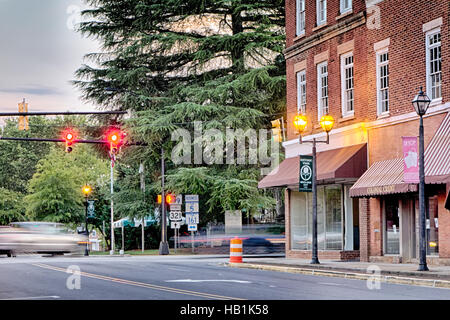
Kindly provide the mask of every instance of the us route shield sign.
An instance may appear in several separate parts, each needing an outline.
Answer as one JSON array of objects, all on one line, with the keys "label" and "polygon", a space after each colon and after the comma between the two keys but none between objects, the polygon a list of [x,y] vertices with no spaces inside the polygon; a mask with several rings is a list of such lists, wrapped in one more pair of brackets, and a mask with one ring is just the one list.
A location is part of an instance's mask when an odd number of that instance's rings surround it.
[{"label": "us route shield sign", "polygon": [[299,181],[299,191],[302,192],[312,192],[313,170],[313,157],[311,156],[301,156],[300,159]]}]

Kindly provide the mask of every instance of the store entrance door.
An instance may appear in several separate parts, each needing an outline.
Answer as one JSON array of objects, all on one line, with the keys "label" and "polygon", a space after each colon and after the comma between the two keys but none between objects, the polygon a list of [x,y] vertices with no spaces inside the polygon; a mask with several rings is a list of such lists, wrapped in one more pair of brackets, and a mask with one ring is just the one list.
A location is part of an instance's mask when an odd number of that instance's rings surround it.
[{"label": "store entrance door", "polygon": [[400,216],[401,233],[400,238],[400,254],[402,258],[402,262],[405,263],[412,262],[412,259],[416,259],[416,215],[415,204],[413,199],[402,199],[399,206]]}]

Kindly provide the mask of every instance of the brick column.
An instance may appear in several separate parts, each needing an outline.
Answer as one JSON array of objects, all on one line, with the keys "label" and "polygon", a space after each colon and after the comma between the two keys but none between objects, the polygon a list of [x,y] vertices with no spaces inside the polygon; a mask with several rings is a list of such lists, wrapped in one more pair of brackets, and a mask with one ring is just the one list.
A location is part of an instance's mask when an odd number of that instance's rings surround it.
[{"label": "brick column", "polygon": [[360,261],[369,262],[370,250],[370,200],[366,198],[359,198],[359,217],[360,239]]}]

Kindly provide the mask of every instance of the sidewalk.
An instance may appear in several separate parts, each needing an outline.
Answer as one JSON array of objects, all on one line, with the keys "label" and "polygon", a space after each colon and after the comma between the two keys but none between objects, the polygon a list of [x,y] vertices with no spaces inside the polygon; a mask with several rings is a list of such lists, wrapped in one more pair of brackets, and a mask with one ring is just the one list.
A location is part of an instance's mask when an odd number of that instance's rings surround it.
[{"label": "sidewalk", "polygon": [[378,277],[379,281],[392,283],[449,288],[450,288],[450,266],[442,266],[428,265],[430,271],[424,272],[418,272],[418,264],[398,264],[359,262],[347,262],[332,260],[320,260],[320,265],[314,265],[310,264],[310,260],[304,259],[268,258],[252,258],[244,256],[243,263],[228,263],[230,267],[250,268],[274,271],[297,273],[335,277],[342,277],[351,279],[368,280]]}]

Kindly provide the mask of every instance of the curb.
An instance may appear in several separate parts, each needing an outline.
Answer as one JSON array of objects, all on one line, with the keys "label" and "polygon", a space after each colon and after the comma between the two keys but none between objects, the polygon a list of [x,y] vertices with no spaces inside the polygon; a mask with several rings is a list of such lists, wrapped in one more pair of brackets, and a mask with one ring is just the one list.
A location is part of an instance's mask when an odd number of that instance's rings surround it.
[{"label": "curb", "polygon": [[385,275],[370,273],[345,272],[313,269],[297,267],[292,267],[246,263],[225,263],[226,266],[237,268],[245,268],[262,270],[304,274],[309,275],[333,277],[339,277],[356,280],[366,280],[375,281],[375,280],[386,283],[411,285],[427,287],[444,288],[450,288],[450,281],[445,280],[425,279]]}]

